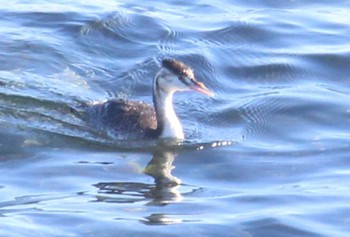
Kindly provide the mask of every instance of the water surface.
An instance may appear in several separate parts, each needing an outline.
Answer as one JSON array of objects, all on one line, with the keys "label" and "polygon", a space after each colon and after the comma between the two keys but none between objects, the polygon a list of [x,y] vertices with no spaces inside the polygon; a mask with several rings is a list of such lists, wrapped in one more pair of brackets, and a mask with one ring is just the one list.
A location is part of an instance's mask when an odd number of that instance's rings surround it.
[{"label": "water surface", "polygon": [[[349,77],[350,73],[350,23],[349,0],[339,0],[331,2],[294,0],[290,1],[205,1],[130,1],[123,3],[116,1],[17,1],[3,2],[0,14],[0,236],[168,236],[349,236],[350,169],[350,119]],[[82,104],[116,97],[151,102],[151,83],[162,59],[167,57],[177,58],[192,66],[197,77],[216,93],[215,97],[207,98],[199,94],[180,93],[175,96],[175,107],[184,126],[186,142],[171,145],[156,141],[117,140],[108,133],[101,133],[88,126],[85,117],[70,111]]]}]

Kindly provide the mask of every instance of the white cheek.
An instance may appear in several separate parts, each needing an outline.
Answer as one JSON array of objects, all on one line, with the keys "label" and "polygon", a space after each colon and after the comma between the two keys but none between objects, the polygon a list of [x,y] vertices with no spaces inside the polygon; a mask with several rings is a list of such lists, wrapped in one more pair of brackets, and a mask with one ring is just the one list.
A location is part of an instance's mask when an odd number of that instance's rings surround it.
[{"label": "white cheek", "polygon": [[179,79],[179,84],[180,84],[179,86],[181,87],[183,91],[190,90],[189,86],[188,85],[192,84],[191,80],[187,78],[183,79],[185,80],[185,83],[180,81]]},{"label": "white cheek", "polygon": [[[158,84],[162,91],[166,92],[167,93],[172,93],[176,91],[183,91],[190,90],[188,86],[182,82],[179,78],[170,73],[169,73],[166,71],[162,71],[158,76]],[[189,81],[188,77],[184,79],[187,81]]]},{"label": "white cheek", "polygon": [[182,88],[182,84],[177,77],[175,77],[171,75],[169,75],[169,76],[165,78],[164,83],[164,88],[167,88],[168,91],[172,91],[181,90]]}]

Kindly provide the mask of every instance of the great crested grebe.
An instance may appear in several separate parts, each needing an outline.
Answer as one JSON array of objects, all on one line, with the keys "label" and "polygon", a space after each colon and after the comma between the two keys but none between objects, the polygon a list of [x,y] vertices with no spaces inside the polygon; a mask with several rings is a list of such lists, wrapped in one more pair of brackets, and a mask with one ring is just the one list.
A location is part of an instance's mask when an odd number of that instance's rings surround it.
[{"label": "great crested grebe", "polygon": [[173,94],[177,91],[186,91],[193,90],[209,96],[214,95],[203,83],[196,81],[192,69],[182,62],[172,59],[164,59],[162,62],[162,67],[156,75],[153,81],[153,99],[154,107],[142,101],[129,101],[121,99],[114,99],[104,102],[91,105],[87,109],[90,119],[95,123],[99,124],[99,128],[105,128],[112,131],[113,133],[135,138],[169,138],[184,139],[184,135],[182,126],[173,108]]}]

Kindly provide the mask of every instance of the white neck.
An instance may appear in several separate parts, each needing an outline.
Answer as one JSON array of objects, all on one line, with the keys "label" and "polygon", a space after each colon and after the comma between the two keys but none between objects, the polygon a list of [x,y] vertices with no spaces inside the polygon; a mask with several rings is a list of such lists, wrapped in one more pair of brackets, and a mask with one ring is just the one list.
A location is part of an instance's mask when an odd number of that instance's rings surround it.
[{"label": "white neck", "polygon": [[182,126],[174,110],[173,105],[173,96],[174,92],[166,92],[162,90],[156,86],[156,82],[154,82],[153,91],[153,100],[156,112],[157,120],[157,130],[158,128],[160,133],[159,136],[161,138],[171,138],[184,139],[184,135]]},{"label": "white neck", "polygon": [[157,101],[155,105],[156,107],[157,118],[158,126],[161,126],[162,128],[160,135],[161,138],[173,138],[184,139],[184,135],[182,126],[174,110],[173,105],[173,93],[169,94],[167,94],[162,91],[161,90],[160,95],[160,96],[155,98]]}]

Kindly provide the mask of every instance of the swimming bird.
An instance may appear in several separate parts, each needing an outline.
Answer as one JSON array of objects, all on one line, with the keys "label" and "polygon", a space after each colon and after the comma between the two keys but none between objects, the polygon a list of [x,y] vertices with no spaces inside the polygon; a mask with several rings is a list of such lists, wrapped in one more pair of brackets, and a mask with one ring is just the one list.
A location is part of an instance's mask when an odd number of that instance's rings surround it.
[{"label": "swimming bird", "polygon": [[119,136],[119,135],[127,137],[152,139],[159,138],[167,138],[184,139],[184,133],[181,123],[174,110],[173,103],[173,96],[176,91],[196,91],[211,97],[213,94],[204,84],[196,80],[192,69],[184,63],[173,59],[164,59],[160,69],[153,80],[153,101],[154,107],[142,101],[130,101],[122,99],[113,99],[100,103],[95,103],[88,107],[87,111],[92,122],[99,124],[99,128],[104,128]]}]

